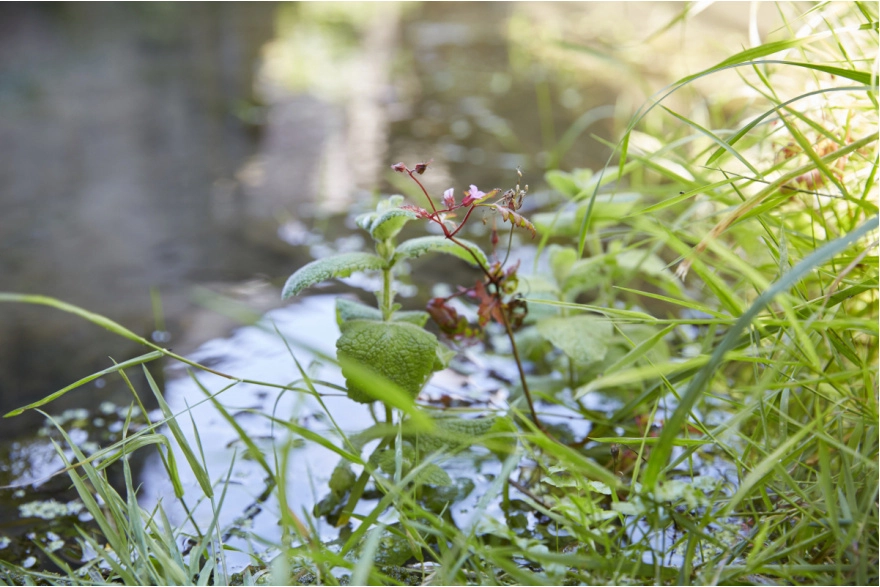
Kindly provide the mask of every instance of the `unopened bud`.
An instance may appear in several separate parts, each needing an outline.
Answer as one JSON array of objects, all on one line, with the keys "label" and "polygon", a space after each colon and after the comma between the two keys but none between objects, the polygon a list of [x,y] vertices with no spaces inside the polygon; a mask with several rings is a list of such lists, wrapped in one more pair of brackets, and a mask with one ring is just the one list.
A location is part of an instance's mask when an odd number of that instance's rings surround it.
[{"label": "unopened bud", "polygon": [[391,166],[391,167],[394,171],[402,173],[408,171],[408,170],[405,164],[401,162],[400,162]]},{"label": "unopened bud", "polygon": [[417,173],[421,175],[422,174],[426,171],[429,165],[433,160],[432,158],[431,160],[430,160],[426,162],[416,164],[414,170]]}]

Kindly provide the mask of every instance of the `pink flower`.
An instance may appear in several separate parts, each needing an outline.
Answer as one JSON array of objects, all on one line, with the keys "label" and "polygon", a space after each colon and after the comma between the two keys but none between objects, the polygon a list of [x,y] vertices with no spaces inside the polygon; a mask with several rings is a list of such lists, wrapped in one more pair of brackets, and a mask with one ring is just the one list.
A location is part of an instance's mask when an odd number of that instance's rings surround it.
[{"label": "pink flower", "polygon": [[400,162],[391,166],[391,167],[394,171],[402,173],[408,171],[408,170],[405,164],[401,162]]},{"label": "pink flower", "polygon": [[475,185],[471,184],[469,190],[465,192],[465,196],[462,202],[463,206],[468,206],[485,196],[486,194],[478,189]]},{"label": "pink flower", "polygon": [[449,210],[455,206],[454,188],[450,188],[445,191],[443,195],[443,199],[444,203]]}]

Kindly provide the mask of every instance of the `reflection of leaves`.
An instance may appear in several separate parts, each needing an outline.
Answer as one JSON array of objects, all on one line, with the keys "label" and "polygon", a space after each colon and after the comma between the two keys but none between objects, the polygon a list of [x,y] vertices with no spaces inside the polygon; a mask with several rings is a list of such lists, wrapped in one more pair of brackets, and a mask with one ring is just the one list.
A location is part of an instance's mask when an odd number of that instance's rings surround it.
[{"label": "reflection of leaves", "polygon": [[342,336],[336,341],[338,359],[343,362],[342,371],[346,378],[349,397],[357,402],[368,403],[379,399],[360,388],[352,379],[353,374],[346,368],[345,360],[356,362],[396,383],[400,388],[415,397],[427,381],[435,365],[437,340],[434,335],[413,324],[402,322],[381,322],[369,320],[352,320],[341,325]]},{"label": "reflection of leaves", "polygon": [[374,270],[382,269],[386,263],[380,257],[368,253],[358,252],[352,252],[316,260],[309,263],[298,270],[287,280],[282,293],[282,299],[286,299],[296,295],[307,287],[333,278],[346,277],[357,271]]},{"label": "reflection of leaves", "polygon": [[588,363],[604,359],[608,349],[608,344],[613,334],[612,324],[606,319],[588,315],[579,315],[567,317],[555,317],[544,319],[536,324],[537,329],[540,334],[567,355],[577,362],[582,363]]}]

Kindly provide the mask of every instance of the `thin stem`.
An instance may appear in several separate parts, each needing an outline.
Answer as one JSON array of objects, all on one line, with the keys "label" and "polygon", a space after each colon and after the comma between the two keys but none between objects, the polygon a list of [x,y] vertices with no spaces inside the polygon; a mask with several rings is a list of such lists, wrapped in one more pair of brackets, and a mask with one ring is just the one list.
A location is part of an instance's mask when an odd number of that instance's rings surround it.
[{"label": "thin stem", "polygon": [[415,181],[419,186],[428,200],[433,212],[436,214],[437,210],[431,197],[426,189],[420,181],[415,176],[413,171],[407,169],[407,172],[413,181]]},{"label": "thin stem", "polygon": [[504,259],[501,264],[502,268],[508,261],[512,246],[512,240],[515,227],[511,225],[509,236],[506,254]]},{"label": "thin stem", "polygon": [[540,421],[536,412],[532,398],[527,384],[526,377],[518,351],[513,332],[505,312],[503,310],[499,312],[501,316],[509,339],[511,344],[512,350],[519,374],[524,394],[527,400],[528,405],[534,421],[537,427],[543,432],[549,436],[546,430]]},{"label": "thin stem", "polygon": [[456,239],[450,235],[446,237],[453,242],[467,251],[474,259],[477,264],[484,273],[489,280],[494,283],[495,281],[487,267],[485,267],[479,257],[470,248],[460,241]]},{"label": "thin stem", "polygon": [[387,321],[391,318],[393,299],[391,273],[391,268],[385,268],[383,271],[383,291],[382,308],[383,320]]},{"label": "thin stem", "polygon": [[460,231],[461,229],[466,223],[473,210],[478,206],[474,205],[469,208],[469,209],[464,218],[456,229],[451,233],[447,233],[447,238],[450,238]]}]

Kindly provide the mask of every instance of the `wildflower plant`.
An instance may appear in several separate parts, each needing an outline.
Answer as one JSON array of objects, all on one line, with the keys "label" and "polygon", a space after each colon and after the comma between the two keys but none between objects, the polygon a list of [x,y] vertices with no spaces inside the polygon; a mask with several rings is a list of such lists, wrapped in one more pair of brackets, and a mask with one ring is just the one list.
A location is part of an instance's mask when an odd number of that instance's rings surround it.
[{"label": "wildflower plant", "polygon": [[[491,320],[501,324],[509,337],[532,418],[540,426],[516,346],[514,332],[522,323],[527,311],[525,300],[515,296],[517,265],[507,266],[510,241],[504,259],[498,260],[496,250],[499,243],[497,217],[510,225],[511,238],[514,228],[526,229],[534,238],[536,227],[518,212],[529,187],[520,185],[522,176],[515,187],[503,192],[499,187],[486,192],[471,184],[458,201],[453,188],[445,190],[439,205],[418,178],[428,170],[429,161],[410,168],[402,162],[391,165],[394,171],[407,175],[421,188],[430,209],[404,203],[403,196],[392,196],[379,203],[376,210],[358,217],[357,224],[370,234],[375,244],[375,253],[347,253],[313,261],[292,274],[282,291],[283,300],[295,296],[306,287],[334,277],[345,277],[356,271],[377,270],[382,272],[382,288],[376,292],[378,307],[374,308],[340,298],[337,303],[337,319],[342,333],[337,342],[337,357],[340,362],[350,398],[363,404],[379,400],[388,406],[393,404],[394,391],[371,392],[364,379],[376,374],[411,400],[417,396],[432,372],[444,368],[453,353],[424,328],[429,317],[433,318],[442,332],[452,339],[476,336]],[[450,297],[431,299],[425,311],[400,312],[400,304],[394,303],[393,272],[402,260],[422,256],[430,251],[455,255],[481,270],[483,278],[470,288],[461,287]],[[494,250],[491,258],[477,245],[458,236],[478,208],[492,215],[483,217],[484,224],[492,219],[491,243]],[[395,239],[408,221],[425,219],[439,226],[444,234],[414,238],[398,244]],[[478,301],[478,325],[472,325],[448,303],[458,296]]]}]

